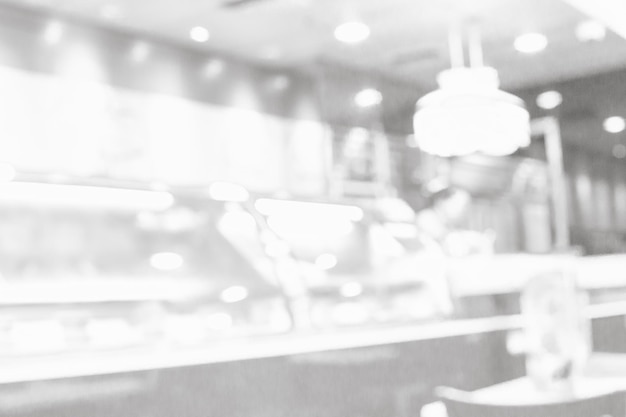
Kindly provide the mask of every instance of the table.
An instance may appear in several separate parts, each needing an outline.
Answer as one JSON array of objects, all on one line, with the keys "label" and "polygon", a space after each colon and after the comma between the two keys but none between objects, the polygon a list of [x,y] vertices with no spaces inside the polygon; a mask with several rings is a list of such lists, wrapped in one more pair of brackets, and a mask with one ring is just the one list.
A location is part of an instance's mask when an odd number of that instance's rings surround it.
[{"label": "table", "polygon": [[[626,391],[626,354],[610,353],[594,353],[590,358],[582,374],[574,379],[573,386],[573,398],[582,399],[618,391]],[[497,405],[514,405],[545,404],[572,399],[572,393],[567,394],[541,391],[536,389],[528,377],[523,377],[480,389],[472,392],[472,401]]]}]

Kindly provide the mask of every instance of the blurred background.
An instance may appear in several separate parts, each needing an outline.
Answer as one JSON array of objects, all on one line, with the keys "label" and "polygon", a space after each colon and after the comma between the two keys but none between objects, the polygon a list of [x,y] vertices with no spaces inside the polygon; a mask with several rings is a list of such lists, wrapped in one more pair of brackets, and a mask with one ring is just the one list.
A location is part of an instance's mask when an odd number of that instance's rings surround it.
[{"label": "blurred background", "polygon": [[[439,384],[473,392],[518,378],[532,378],[541,402],[587,398],[599,390],[557,391],[590,362],[626,370],[626,328],[626,5],[617,0],[484,0],[357,0],[0,0],[0,415],[293,416],[446,416]],[[619,381],[606,391],[626,389],[626,371]],[[559,333],[551,343],[543,336]]]}]

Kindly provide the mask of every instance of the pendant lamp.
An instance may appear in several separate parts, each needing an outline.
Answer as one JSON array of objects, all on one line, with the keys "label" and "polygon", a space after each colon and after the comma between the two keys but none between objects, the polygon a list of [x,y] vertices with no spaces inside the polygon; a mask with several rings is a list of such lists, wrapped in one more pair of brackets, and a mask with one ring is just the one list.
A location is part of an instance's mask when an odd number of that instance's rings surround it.
[{"label": "pendant lamp", "polygon": [[480,40],[477,30],[470,30],[469,43],[470,66],[465,66],[463,39],[457,32],[450,35],[450,47],[452,67],[438,74],[437,80],[439,89],[424,96],[417,103],[414,118],[414,131],[418,146],[425,152],[444,157],[468,155],[474,153],[501,156],[512,154],[519,148],[530,145],[530,117],[522,99],[499,89],[499,78],[496,69],[483,65]]}]

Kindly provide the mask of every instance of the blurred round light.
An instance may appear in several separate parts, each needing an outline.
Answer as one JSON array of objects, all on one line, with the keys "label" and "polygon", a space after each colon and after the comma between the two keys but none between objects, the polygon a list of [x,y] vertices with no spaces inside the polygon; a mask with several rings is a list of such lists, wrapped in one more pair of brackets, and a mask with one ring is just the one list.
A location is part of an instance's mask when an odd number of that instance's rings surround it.
[{"label": "blurred round light", "polygon": [[315,265],[319,268],[325,270],[331,269],[335,267],[337,265],[338,261],[335,255],[327,253],[318,256],[315,261]]},{"label": "blurred round light", "polygon": [[539,107],[546,110],[550,110],[555,108],[559,106],[562,102],[562,95],[557,91],[550,90],[552,91],[546,91],[538,95],[536,99],[536,102]]},{"label": "blurred round light", "polygon": [[50,21],[46,26],[43,33],[43,39],[45,43],[49,45],[53,45],[59,43],[64,33],[65,27],[61,22],[57,21]]},{"label": "blurred round light", "polygon": [[612,152],[614,157],[620,159],[622,159],[626,158],[626,146],[623,144],[616,144],[613,148]]},{"label": "blurred round light", "polygon": [[202,43],[208,41],[210,37],[210,32],[205,27],[199,26],[197,26],[191,29],[189,34],[191,39],[196,42]]},{"label": "blurred round light", "polygon": [[340,291],[341,295],[344,297],[348,298],[355,297],[363,293],[363,287],[360,283],[356,282],[350,282],[341,286]]},{"label": "blurred round light", "polygon": [[203,74],[208,78],[213,78],[219,76],[223,72],[225,65],[223,61],[218,59],[212,59],[205,64],[203,68]]},{"label": "blurred round light", "polygon": [[515,39],[514,44],[515,49],[520,52],[528,54],[537,53],[544,50],[548,44],[548,40],[546,36],[542,34],[538,33],[528,33],[519,36]]},{"label": "blurred round light", "polygon": [[183,257],[177,253],[169,252],[160,252],[152,255],[150,259],[150,263],[153,268],[164,271],[172,271],[178,269],[183,265],[184,261]]},{"label": "blurred round light", "polygon": [[4,182],[8,182],[12,181],[15,177],[16,176],[16,172],[15,168],[11,165],[10,164],[0,163],[0,183]]},{"label": "blurred round light", "polygon": [[361,22],[352,21],[354,22],[347,22],[337,26],[334,32],[334,35],[337,40],[344,43],[353,44],[361,42],[367,39],[370,35],[370,30],[368,26]]},{"label": "blurred round light", "polygon": [[130,53],[130,57],[132,61],[139,63],[145,61],[148,57],[150,55],[151,49],[150,45],[142,41],[137,41],[131,48]]},{"label": "blurred round light", "polygon": [[270,83],[271,88],[275,90],[284,90],[290,85],[290,81],[289,77],[282,75],[280,75],[273,78]]},{"label": "blurred round light", "polygon": [[620,133],[626,129],[626,122],[623,117],[617,116],[613,116],[605,119],[603,125],[604,130],[610,133]]},{"label": "blurred round light", "polygon": [[354,100],[356,105],[363,108],[370,107],[380,104],[382,101],[382,96],[381,92],[375,89],[371,88],[367,88],[362,90],[356,94]]},{"label": "blurred round light", "polygon": [[240,286],[234,286],[227,288],[221,292],[220,297],[223,302],[228,303],[233,303],[241,301],[247,298],[249,293],[246,287]]},{"label": "blurred round light", "polygon": [[594,20],[588,20],[582,22],[577,25],[576,30],[576,36],[579,41],[584,42],[597,41],[601,41],[605,39],[607,31],[606,26],[599,22]]}]

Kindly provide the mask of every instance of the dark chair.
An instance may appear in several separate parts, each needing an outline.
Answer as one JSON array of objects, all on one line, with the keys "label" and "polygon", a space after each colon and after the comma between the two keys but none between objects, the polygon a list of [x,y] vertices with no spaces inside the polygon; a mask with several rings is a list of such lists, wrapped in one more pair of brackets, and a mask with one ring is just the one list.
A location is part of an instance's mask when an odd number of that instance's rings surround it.
[{"label": "dark chair", "polygon": [[623,392],[615,392],[598,396],[555,403],[519,405],[508,405],[481,403],[472,400],[472,393],[447,387],[440,387],[435,390],[437,395],[446,406],[448,417],[622,417],[626,416],[626,398]]}]

